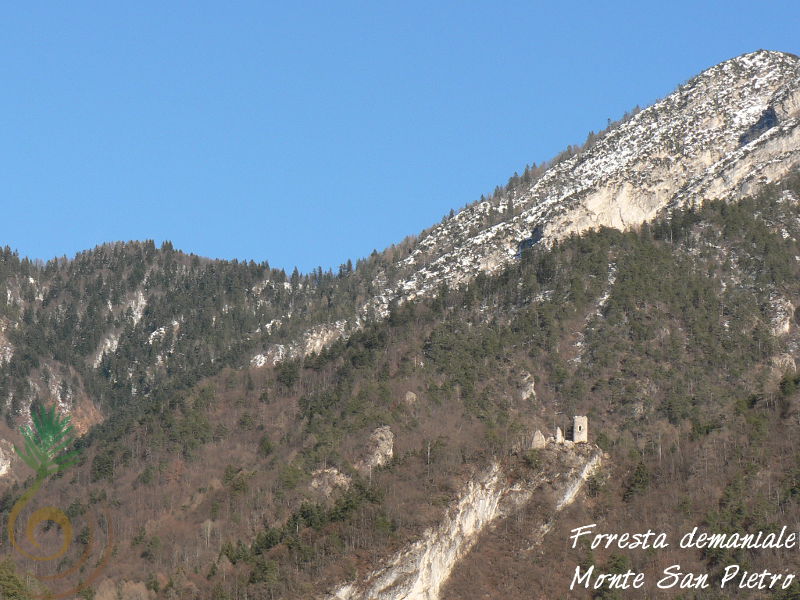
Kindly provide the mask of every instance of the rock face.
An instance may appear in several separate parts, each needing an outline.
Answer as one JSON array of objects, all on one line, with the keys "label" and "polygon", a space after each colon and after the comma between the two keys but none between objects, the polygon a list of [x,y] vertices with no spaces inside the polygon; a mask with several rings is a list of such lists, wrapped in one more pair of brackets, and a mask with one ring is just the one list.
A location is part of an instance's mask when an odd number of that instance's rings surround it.
[{"label": "rock face", "polygon": [[0,440],[0,477],[5,476],[10,470],[14,454],[14,449],[12,444],[6,440]]},{"label": "rock face", "polygon": [[[437,527],[427,530],[419,540],[397,554],[382,568],[371,573],[363,580],[343,585],[325,600],[439,600],[440,591],[456,564],[476,543],[482,531],[497,518],[509,514],[530,500],[542,484],[554,485],[557,489],[557,500],[549,514],[551,518],[574,501],[583,484],[601,463],[601,454],[595,450],[576,451],[564,448],[549,458],[562,461],[561,472],[550,478],[543,475],[530,482],[510,485],[498,463],[492,464],[490,468],[470,481],[463,490],[460,498],[450,509]],[[551,520],[542,524],[541,539],[553,524]]]},{"label": "rock face", "polygon": [[[549,169],[530,189],[502,198],[497,205],[486,202],[469,207],[450,220],[435,227],[405,262],[418,268],[402,285],[404,293],[417,294],[435,289],[443,280],[454,285],[483,270],[493,270],[513,260],[521,242],[535,235],[546,243],[591,228],[604,226],[622,229],[640,224],[668,206],[693,203],[712,198],[734,199],[754,192],[765,183],[784,176],[800,163],[800,58],[780,52],[759,51],[726,61],[700,74],[673,93],[601,137],[594,145]],[[479,225],[489,211],[518,215],[486,228]]]},{"label": "rock face", "polygon": [[356,469],[364,473],[368,473],[372,468],[383,466],[389,462],[393,456],[393,449],[394,435],[389,426],[383,426],[375,429],[370,436],[370,448],[363,460],[359,461],[355,466]]},{"label": "rock face", "polygon": [[522,376],[519,392],[519,398],[521,401],[530,400],[536,400],[535,384],[535,380],[534,376],[526,372]]},{"label": "rock face", "polygon": [[2,365],[10,360],[14,351],[13,347],[6,337],[5,332],[8,326],[8,320],[0,318],[0,365]]},{"label": "rock face", "polygon": [[307,356],[313,353],[318,353],[332,342],[341,337],[344,331],[345,323],[341,321],[330,325],[317,326],[314,330],[307,332],[304,337],[302,355]]},{"label": "rock face", "polygon": [[[276,364],[287,358],[294,358],[318,353],[340,337],[349,333],[347,321],[338,321],[335,323],[318,325],[303,334],[302,339],[288,347],[280,344],[273,345],[263,352],[253,356],[250,362],[252,367],[259,367]],[[269,330],[269,325],[264,327]]]},{"label": "rock face", "polygon": [[310,485],[311,490],[318,490],[324,495],[329,498],[335,488],[348,488],[351,482],[351,478],[342,473],[333,466],[328,468],[315,470],[312,474]]},{"label": "rock face", "polygon": [[546,440],[544,436],[540,430],[536,430],[535,434],[534,434],[531,447],[534,449],[541,449],[546,447]]},{"label": "rock face", "polygon": [[793,315],[794,317],[795,308],[790,301],[784,298],[775,297],[770,301],[772,314],[771,323],[771,329],[772,335],[778,337],[786,335],[790,332]]},{"label": "rock face", "polygon": [[501,479],[502,473],[498,464],[494,464],[489,471],[469,483],[457,504],[439,527],[426,532],[422,539],[398,555],[383,569],[369,576],[367,582],[360,585],[348,584],[338,590],[330,599],[364,600],[418,599],[431,599],[438,598],[439,589],[446,579],[456,562],[474,544],[481,529],[497,516],[499,503],[503,490]]}]

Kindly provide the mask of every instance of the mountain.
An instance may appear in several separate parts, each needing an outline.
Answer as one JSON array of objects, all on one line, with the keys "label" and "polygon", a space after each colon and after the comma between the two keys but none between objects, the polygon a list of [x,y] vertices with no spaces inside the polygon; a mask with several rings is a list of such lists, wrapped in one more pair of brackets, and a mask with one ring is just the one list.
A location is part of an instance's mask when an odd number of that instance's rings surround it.
[{"label": "mountain", "polygon": [[[420,234],[333,273],[288,274],[264,264],[209,260],[148,242],[109,243],[67,259],[36,264],[5,248],[0,255],[0,501],[5,533],[31,522],[39,547],[19,535],[0,546],[0,587],[8,596],[53,592],[104,598],[481,598],[624,597],[608,583],[569,590],[576,567],[607,573],[644,572],[648,595],[713,597],[711,591],[658,590],[656,573],[678,562],[686,572],[707,573],[716,590],[726,565],[797,571],[796,550],[678,549],[676,539],[694,527],[723,533],[773,531],[800,522],[798,322],[794,307],[800,306],[800,58],[761,50],[710,68],[652,107],[636,112],[546,165],[511,178],[508,185]],[[41,482],[13,450],[24,445],[18,428],[52,404],[76,426],[75,465]],[[602,532],[665,531],[674,544],[652,552],[568,543],[572,528],[592,523]],[[58,554],[67,521],[33,511],[48,504],[62,510],[75,536]],[[574,416],[588,415],[588,443],[571,442]],[[758,597],[791,598],[800,588],[793,584]],[[45,551],[58,560],[33,560]]]},{"label": "mountain", "polygon": [[[765,183],[778,180],[797,169],[800,158],[800,58],[781,52],[759,51],[726,61],[700,74],[663,99],[593,139],[583,149],[553,165],[531,183],[518,179],[500,194],[469,207],[423,234],[408,255],[400,258],[378,275],[381,292],[362,305],[356,317],[319,327],[289,353],[296,354],[317,348],[318,340],[327,340],[360,325],[363,318],[385,314],[390,303],[436,293],[442,285],[458,286],[481,272],[495,273],[514,260],[522,244],[545,243],[601,226],[623,229],[640,225],[670,207],[679,207],[706,199],[732,200],[757,192]],[[283,356],[287,349],[275,346],[254,359],[254,364],[263,364],[269,356]]]}]

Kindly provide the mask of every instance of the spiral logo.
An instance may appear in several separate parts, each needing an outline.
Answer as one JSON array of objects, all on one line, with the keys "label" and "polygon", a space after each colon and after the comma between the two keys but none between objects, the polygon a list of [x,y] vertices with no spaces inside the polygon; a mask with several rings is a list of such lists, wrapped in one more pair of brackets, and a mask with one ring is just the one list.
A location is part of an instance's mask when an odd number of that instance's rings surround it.
[{"label": "spiral logo", "polygon": [[[92,519],[91,513],[84,523],[76,523],[81,529],[77,540],[74,533],[78,529],[65,511],[55,506],[34,507],[36,496],[49,476],[74,464],[76,460],[75,451],[64,452],[73,439],[69,416],[61,417],[53,406],[49,411],[44,409],[32,416],[34,426],[21,429],[25,443],[23,448],[15,447],[16,452],[37,474],[34,484],[17,501],[8,516],[8,536],[12,547],[21,558],[35,565],[35,572],[26,572],[30,576],[37,579],[47,588],[47,592],[32,598],[64,598],[72,596],[90,587],[106,567],[113,543],[112,523],[107,510],[103,510],[103,519]],[[53,525],[57,527],[57,543],[49,532]]]}]

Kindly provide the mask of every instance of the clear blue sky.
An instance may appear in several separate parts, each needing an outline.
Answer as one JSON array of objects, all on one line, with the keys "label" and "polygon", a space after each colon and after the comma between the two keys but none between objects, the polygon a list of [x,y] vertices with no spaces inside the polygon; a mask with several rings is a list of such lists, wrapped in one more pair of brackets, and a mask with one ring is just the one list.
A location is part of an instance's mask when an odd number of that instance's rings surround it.
[{"label": "clear blue sky", "polygon": [[0,203],[0,241],[35,259],[66,255],[112,240],[171,239],[177,248],[211,257],[264,260],[288,270],[336,267],[417,232],[490,190],[532,161],[541,162],[637,105],[646,106],[706,67],[760,47],[800,54],[800,2],[475,2],[426,2],[395,2],[217,2],[14,2],[3,7],[0,43]]}]

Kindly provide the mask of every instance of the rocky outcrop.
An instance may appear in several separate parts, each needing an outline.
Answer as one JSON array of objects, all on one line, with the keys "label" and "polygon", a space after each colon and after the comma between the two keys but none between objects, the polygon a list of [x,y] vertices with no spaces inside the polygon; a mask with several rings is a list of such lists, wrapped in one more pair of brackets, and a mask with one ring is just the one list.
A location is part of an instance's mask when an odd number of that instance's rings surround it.
[{"label": "rocky outcrop", "polygon": [[[496,519],[512,512],[530,500],[542,485],[554,486],[557,498],[553,507],[553,516],[574,501],[584,482],[600,465],[602,456],[599,450],[586,447],[561,446],[547,458],[558,466],[557,472],[543,473],[526,482],[510,484],[498,462],[467,483],[458,500],[450,509],[437,527],[427,530],[419,540],[392,557],[384,567],[372,572],[361,580],[343,585],[330,595],[325,600],[438,600],[440,591],[458,561],[468,553],[484,530]],[[552,526],[552,519],[542,526]],[[539,534],[544,535],[544,528]]]},{"label": "rocky outcrop", "polygon": [[778,337],[786,335],[790,332],[795,309],[793,305],[788,299],[777,296],[773,296],[770,301],[771,317],[771,329],[772,335]]},{"label": "rocky outcrop", "polygon": [[312,476],[309,489],[320,492],[326,497],[330,497],[336,488],[342,488],[346,489],[350,486],[351,478],[344,474],[334,467],[330,467],[322,469],[318,469],[312,472]]},{"label": "rocky outcrop", "polygon": [[299,342],[287,345],[280,344],[272,345],[265,351],[254,356],[250,362],[253,367],[271,366],[288,358],[298,358],[321,352],[325,348],[333,342],[343,336],[347,336],[351,331],[346,321],[338,321],[334,323],[319,325],[305,332]]},{"label": "rocky outcrop", "polygon": [[12,444],[6,440],[0,440],[0,478],[5,476],[11,471],[12,462],[14,459],[14,449]]},{"label": "rocky outcrop", "polygon": [[369,473],[373,468],[384,466],[392,459],[393,455],[394,435],[389,426],[383,426],[375,429],[372,433],[369,440],[369,448],[365,457],[356,464],[355,468],[363,473]]},{"label": "rocky outcrop", "polygon": [[0,366],[9,361],[13,355],[14,351],[14,347],[7,338],[5,334],[9,324],[9,320],[0,318]]},{"label": "rocky outcrop", "polygon": [[560,427],[557,427],[556,430],[555,434],[554,441],[556,444],[562,444],[565,442],[565,438],[562,431]]},{"label": "rocky outcrop", "polygon": [[535,379],[533,375],[527,372],[525,372],[522,377],[518,394],[521,401],[530,400],[536,400]]}]

